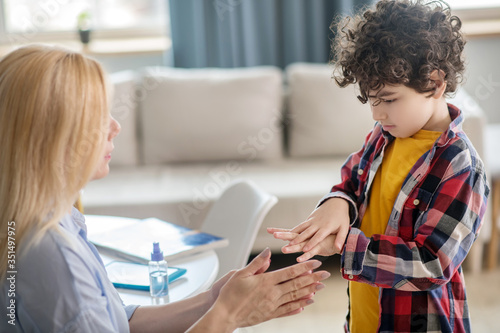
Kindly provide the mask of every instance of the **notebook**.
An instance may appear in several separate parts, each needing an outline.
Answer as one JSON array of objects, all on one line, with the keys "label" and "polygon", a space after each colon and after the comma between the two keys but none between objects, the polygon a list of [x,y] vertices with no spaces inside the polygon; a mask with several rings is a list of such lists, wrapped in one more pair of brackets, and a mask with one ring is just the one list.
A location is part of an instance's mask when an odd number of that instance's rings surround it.
[{"label": "notebook", "polygon": [[[149,283],[149,272],[148,265],[142,264],[119,261],[112,261],[105,266],[110,280],[116,288],[122,288],[148,291],[150,290]],[[183,268],[173,267],[168,267],[168,283],[170,284],[184,275],[187,270]]]}]

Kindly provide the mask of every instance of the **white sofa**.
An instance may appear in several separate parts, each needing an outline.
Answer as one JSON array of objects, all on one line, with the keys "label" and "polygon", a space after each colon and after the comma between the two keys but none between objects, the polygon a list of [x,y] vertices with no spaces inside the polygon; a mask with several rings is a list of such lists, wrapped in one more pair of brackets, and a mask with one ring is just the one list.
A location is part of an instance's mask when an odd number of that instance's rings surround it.
[{"label": "white sofa", "polygon": [[[123,127],[121,133],[115,140],[115,150],[112,155],[110,175],[104,179],[90,183],[84,190],[82,197],[86,213],[144,218],[153,216],[193,228],[199,227],[212,203],[230,182],[239,178],[250,179],[265,190],[277,196],[279,201],[264,220],[253,248],[254,253],[268,246],[277,253],[284,243],[272,238],[264,229],[269,226],[290,228],[303,221],[314,208],[318,201],[340,178],[340,169],[348,154],[360,148],[366,135],[373,125],[369,106],[358,102],[354,88],[339,88],[331,77],[332,69],[329,65],[292,64],[284,71],[274,67],[261,67],[238,69],[178,69],[159,67],[150,67],[137,72],[120,72],[110,76],[114,85],[113,114]],[[468,96],[459,94],[457,104],[466,108],[465,129],[481,154],[483,147],[484,114]]]}]

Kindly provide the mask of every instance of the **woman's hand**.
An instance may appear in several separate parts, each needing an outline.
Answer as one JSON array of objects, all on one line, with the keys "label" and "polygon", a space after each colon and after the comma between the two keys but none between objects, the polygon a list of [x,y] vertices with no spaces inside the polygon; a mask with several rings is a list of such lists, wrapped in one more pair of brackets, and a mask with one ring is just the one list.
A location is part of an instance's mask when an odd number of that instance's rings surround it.
[{"label": "woman's hand", "polygon": [[[209,291],[210,295],[210,304],[212,305],[217,299],[219,295],[221,289],[233,275],[237,272],[236,270],[232,270],[226,274],[213,284]],[[254,273],[257,274],[264,273],[269,267],[271,262],[270,260],[270,256],[266,253],[264,253],[265,251],[269,251],[269,255],[270,253],[269,249],[266,249],[261,255],[263,255],[267,257],[269,257],[266,261],[262,261],[262,266]]]},{"label": "woman's hand", "polygon": [[305,252],[296,260],[302,262],[311,258],[315,255],[330,255],[341,252],[343,246],[349,230],[349,205],[347,201],[341,198],[331,198],[311,213],[307,220],[290,230],[275,228],[268,228],[268,232],[274,235],[275,238],[289,241],[289,243],[282,248],[283,253]]},{"label": "woman's hand", "polygon": [[[220,314],[219,319],[224,318],[225,324],[221,327],[230,327],[230,329],[255,325],[271,319],[300,313],[304,307],[313,303],[312,298],[315,292],[325,287],[320,281],[329,277],[330,273],[325,271],[311,272],[322,264],[318,261],[314,260],[298,264],[275,271],[263,273],[263,269],[269,267],[270,252],[267,248],[246,267],[231,274],[227,281],[220,289],[219,296],[209,312]],[[221,283],[227,278],[224,277],[216,283]]]}]

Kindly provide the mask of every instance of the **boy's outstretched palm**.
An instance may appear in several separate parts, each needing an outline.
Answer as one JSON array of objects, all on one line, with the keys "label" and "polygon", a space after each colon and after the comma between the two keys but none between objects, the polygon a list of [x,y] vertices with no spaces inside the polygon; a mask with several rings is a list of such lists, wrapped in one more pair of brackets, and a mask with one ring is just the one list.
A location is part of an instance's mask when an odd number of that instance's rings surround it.
[{"label": "boy's outstretched palm", "polygon": [[331,198],[325,202],[310,215],[306,221],[291,229],[269,228],[266,230],[276,238],[290,242],[282,248],[282,252],[286,253],[305,252],[296,260],[300,262],[305,261],[316,255],[328,256],[340,252],[343,246],[349,230],[349,205],[347,201],[341,198]]}]

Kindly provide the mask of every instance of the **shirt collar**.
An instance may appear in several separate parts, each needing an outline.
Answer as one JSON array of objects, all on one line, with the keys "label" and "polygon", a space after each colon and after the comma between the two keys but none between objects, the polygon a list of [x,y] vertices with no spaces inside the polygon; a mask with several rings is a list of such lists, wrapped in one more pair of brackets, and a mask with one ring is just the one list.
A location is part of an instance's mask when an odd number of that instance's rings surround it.
[{"label": "shirt collar", "polygon": [[85,235],[87,231],[84,216],[73,206],[71,212],[67,214],[60,220],[59,225],[70,233],[75,235],[82,234],[82,230]]},{"label": "shirt collar", "polygon": [[462,131],[462,125],[464,120],[463,115],[460,109],[452,104],[448,103],[448,107],[450,118],[451,118],[451,122],[448,128],[439,138],[436,143],[437,146],[443,146],[447,144],[449,140],[450,140],[457,136],[457,132],[458,133]]}]

